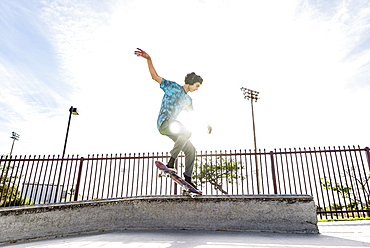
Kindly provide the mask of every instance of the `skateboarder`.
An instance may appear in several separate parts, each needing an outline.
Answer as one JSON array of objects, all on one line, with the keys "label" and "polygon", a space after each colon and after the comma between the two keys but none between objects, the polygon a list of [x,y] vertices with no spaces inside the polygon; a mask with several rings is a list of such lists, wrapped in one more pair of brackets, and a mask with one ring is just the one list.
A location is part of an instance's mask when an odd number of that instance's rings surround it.
[{"label": "skateboarder", "polygon": [[[171,157],[167,165],[168,168],[174,168],[174,164],[180,152],[183,151],[185,155],[185,169],[184,176],[186,181],[195,187],[191,180],[195,158],[196,151],[189,139],[190,139],[192,133],[181,123],[176,119],[182,110],[193,111],[192,99],[188,94],[189,92],[193,92],[199,89],[203,81],[201,77],[193,72],[186,75],[185,80],[185,84],[181,86],[175,82],[170,81],[163,78],[158,75],[153,65],[152,59],[146,52],[141,49],[137,48],[135,55],[145,58],[147,61],[148,66],[152,79],[160,84],[160,88],[164,91],[164,95],[157,121],[157,127],[160,133],[169,137],[175,142],[172,150],[170,151]],[[212,129],[208,124],[208,133],[211,133]]]}]

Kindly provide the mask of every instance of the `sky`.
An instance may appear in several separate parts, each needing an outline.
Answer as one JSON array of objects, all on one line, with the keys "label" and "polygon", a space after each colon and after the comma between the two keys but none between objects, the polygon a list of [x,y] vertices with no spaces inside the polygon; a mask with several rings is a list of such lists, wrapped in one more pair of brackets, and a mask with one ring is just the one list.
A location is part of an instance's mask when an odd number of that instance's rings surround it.
[{"label": "sky", "polygon": [[[268,151],[282,148],[352,146],[370,146],[370,111],[370,1],[335,0],[331,1],[299,0],[280,1],[272,0],[105,0],[0,0],[0,154],[9,154],[12,146],[11,132],[17,132],[21,137],[14,143],[13,155],[62,155],[70,107],[76,107],[80,115],[72,115],[66,150],[67,155],[116,154],[166,152],[172,148],[172,141],[158,132],[156,122],[163,94],[157,83],[151,79],[145,59],[133,55],[136,48],[141,48],[151,55],[155,68],[160,76],[183,85],[186,73],[194,72],[203,77],[203,83],[198,92],[189,93],[192,98],[195,111],[212,126],[213,132],[209,135],[203,121],[194,126],[191,141],[199,151],[249,150],[254,148],[252,122],[251,103],[242,96],[241,86],[259,92],[259,99],[254,105],[257,147]],[[186,123],[188,115],[185,111],[178,117]]]}]

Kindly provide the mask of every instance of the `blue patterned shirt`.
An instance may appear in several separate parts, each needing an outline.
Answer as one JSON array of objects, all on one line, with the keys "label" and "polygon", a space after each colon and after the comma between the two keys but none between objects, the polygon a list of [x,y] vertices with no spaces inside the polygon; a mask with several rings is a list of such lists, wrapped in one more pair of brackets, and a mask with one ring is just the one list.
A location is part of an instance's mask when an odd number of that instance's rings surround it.
[{"label": "blue patterned shirt", "polygon": [[175,82],[169,81],[163,78],[161,83],[160,87],[165,93],[163,97],[161,107],[158,118],[157,122],[157,126],[158,130],[167,117],[170,119],[175,120],[182,110],[187,109],[192,109],[192,99],[185,91],[182,86],[181,86]]}]

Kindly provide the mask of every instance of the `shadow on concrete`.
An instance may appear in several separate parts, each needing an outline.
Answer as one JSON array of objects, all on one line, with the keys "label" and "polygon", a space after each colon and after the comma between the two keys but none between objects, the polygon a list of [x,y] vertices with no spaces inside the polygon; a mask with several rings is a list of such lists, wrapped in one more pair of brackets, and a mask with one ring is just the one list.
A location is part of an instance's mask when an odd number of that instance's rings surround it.
[{"label": "shadow on concrete", "polygon": [[173,248],[208,248],[212,247],[216,248],[247,247],[302,247],[306,248],[315,247],[370,247],[370,221],[351,221],[349,222],[319,223],[321,234],[291,234],[275,233],[251,232],[202,231],[186,230],[124,230],[74,236],[22,243],[6,245],[6,247],[19,248],[46,247],[50,248],[67,247],[97,247],[162,248],[168,247]]}]

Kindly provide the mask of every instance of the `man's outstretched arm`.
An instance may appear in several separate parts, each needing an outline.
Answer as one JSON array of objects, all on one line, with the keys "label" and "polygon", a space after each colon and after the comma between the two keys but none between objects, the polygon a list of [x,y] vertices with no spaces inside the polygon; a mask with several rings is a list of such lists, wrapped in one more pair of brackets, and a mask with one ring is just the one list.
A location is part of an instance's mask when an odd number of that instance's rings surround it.
[{"label": "man's outstretched arm", "polygon": [[147,60],[148,66],[152,79],[156,81],[157,81],[160,85],[162,81],[162,77],[159,76],[156,71],[154,67],[150,56],[146,52],[141,49],[137,48],[136,52],[135,50],[135,55],[145,58]]}]

